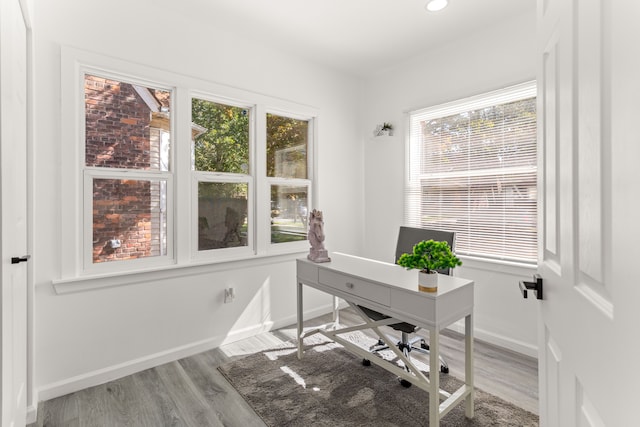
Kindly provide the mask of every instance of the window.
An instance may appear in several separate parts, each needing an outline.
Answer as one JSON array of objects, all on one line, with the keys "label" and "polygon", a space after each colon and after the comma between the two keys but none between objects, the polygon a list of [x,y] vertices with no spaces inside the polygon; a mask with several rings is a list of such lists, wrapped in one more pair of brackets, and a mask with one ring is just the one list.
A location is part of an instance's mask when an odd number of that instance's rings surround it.
[{"label": "window", "polygon": [[192,133],[192,168],[197,186],[198,237],[198,251],[249,246],[251,233],[248,202],[251,182],[250,154],[252,115],[250,106],[234,106],[192,97],[191,104],[192,122],[196,127]]},{"label": "window", "polygon": [[62,127],[61,188],[62,194],[61,237],[62,282],[88,277],[155,270],[161,267],[196,265],[246,259],[268,255],[307,251],[306,222],[313,198],[313,150],[317,110],[299,104],[70,48],[64,47],[62,51]]},{"label": "window", "polygon": [[91,211],[91,251],[86,253],[88,263],[98,263],[167,256],[167,183],[172,180],[169,158],[171,127],[171,119],[168,113],[171,106],[171,91],[127,82],[93,74],[84,74],[84,115],[85,119],[84,156],[85,188],[91,188],[91,201],[86,202],[86,209]]},{"label": "window", "polygon": [[310,183],[307,172],[308,168],[308,160],[307,156],[310,127],[308,120],[301,120],[274,114],[267,114],[267,174],[270,185],[271,221],[271,244],[303,240],[307,239],[308,200]]},{"label": "window", "polygon": [[407,186],[405,196],[405,220],[409,225],[456,231],[456,250],[457,254],[535,264],[537,257],[537,207],[536,112],[535,83],[527,83],[484,95],[410,113],[410,127]]}]

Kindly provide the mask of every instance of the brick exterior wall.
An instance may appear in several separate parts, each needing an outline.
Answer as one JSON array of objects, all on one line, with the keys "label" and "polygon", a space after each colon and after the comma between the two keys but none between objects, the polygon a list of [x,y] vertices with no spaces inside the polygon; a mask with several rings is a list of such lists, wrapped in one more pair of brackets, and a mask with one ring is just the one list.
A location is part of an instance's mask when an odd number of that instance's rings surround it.
[{"label": "brick exterior wall", "polygon": [[147,105],[140,97],[131,84],[124,83],[99,77],[87,75],[85,79],[85,114],[86,122],[85,157],[87,166],[93,166],[138,169],[150,169],[152,165],[150,161],[150,133],[151,111]]},{"label": "brick exterior wall", "polygon": [[[132,259],[160,255],[159,229],[153,230],[155,224],[159,224],[159,209],[152,209],[152,205],[158,205],[159,183],[155,182],[135,180],[93,179],[93,262],[99,262]],[[111,239],[120,239],[120,248],[112,248]],[[155,192],[156,202],[152,201]]]},{"label": "brick exterior wall", "polygon": [[[152,122],[169,126],[168,120],[161,117],[162,113],[153,112],[131,84],[94,76],[86,75],[85,80],[85,164],[90,167],[119,168],[143,170],[158,170],[160,166],[160,148],[161,130],[152,126]],[[166,225],[164,210],[160,206],[162,188],[159,181],[120,179],[93,179],[93,263],[161,255],[164,246],[162,241]],[[120,240],[120,248],[115,248],[110,242],[115,239]],[[153,95],[155,90],[148,90]]]}]

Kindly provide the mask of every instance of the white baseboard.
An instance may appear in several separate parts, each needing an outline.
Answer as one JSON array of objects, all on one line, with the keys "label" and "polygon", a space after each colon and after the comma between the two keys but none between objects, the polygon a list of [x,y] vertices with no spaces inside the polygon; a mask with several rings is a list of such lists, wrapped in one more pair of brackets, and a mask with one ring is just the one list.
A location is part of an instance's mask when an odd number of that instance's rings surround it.
[{"label": "white baseboard", "polygon": [[33,404],[26,407],[26,425],[37,422],[37,405]]},{"label": "white baseboard", "polygon": [[122,363],[82,374],[53,383],[47,384],[38,388],[38,395],[39,401],[44,401],[111,381],[138,372],[202,352],[217,347],[223,341],[224,337],[215,337],[179,347]]},{"label": "white baseboard", "polygon": [[[282,328],[296,323],[296,315],[274,321],[270,321],[232,332],[224,336],[217,336],[136,359],[41,386],[36,391],[37,401],[43,401],[48,400],[87,388],[98,385],[157,366],[187,357],[216,348],[222,345],[237,341],[271,330]],[[537,358],[537,347],[532,345],[493,333],[476,329],[474,333],[475,337],[482,340],[532,357]],[[311,319],[332,311],[332,305],[326,305],[306,312],[304,318]],[[29,423],[36,421],[37,413],[37,403],[29,406],[27,413],[27,418]],[[464,332],[464,326],[462,322],[451,324],[450,329],[462,333]]]},{"label": "white baseboard", "polygon": [[[125,376],[216,348],[222,345],[241,340],[267,331],[281,328],[296,323],[296,315],[274,321],[270,321],[232,332],[224,336],[217,336],[129,361],[62,380],[57,382],[44,385],[37,389],[37,401],[43,401],[48,400],[87,388],[102,384]],[[327,313],[332,310],[332,305],[327,305],[305,312],[304,317],[310,319]],[[29,416],[36,417],[37,411],[37,404],[29,407]]]},{"label": "white baseboard", "polygon": [[[500,347],[505,348],[524,355],[532,357],[536,359],[538,358],[538,350],[537,346],[531,344],[481,329],[475,328],[474,331],[474,338]],[[464,321],[458,321],[447,328],[459,333],[464,333]]]},{"label": "white baseboard", "polygon": [[[262,325],[255,326],[241,330],[235,331],[226,336],[222,344],[227,344],[245,339],[263,332],[280,329],[291,325],[295,325],[297,321],[297,315],[293,315],[274,321],[266,322]],[[323,305],[323,306],[304,312],[304,319],[310,319],[321,316],[328,313],[333,309],[331,305]]]}]

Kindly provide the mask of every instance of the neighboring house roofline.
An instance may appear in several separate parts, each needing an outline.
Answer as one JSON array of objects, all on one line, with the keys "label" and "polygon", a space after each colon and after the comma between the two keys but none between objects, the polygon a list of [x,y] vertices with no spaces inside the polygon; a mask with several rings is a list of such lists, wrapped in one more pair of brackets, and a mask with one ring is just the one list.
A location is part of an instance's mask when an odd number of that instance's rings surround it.
[{"label": "neighboring house roofline", "polygon": [[[142,86],[136,85],[131,85],[152,112],[155,113],[166,113],[162,115],[164,115],[168,118],[167,112],[162,110],[162,105],[154,96],[149,89]],[[191,122],[192,136],[193,139],[206,132],[208,129],[204,127]]]},{"label": "neighboring house roofline", "polygon": [[134,89],[139,95],[143,100],[152,112],[159,112],[162,110],[160,109],[161,105],[160,102],[156,99],[148,89],[142,86],[136,85],[132,85]]}]

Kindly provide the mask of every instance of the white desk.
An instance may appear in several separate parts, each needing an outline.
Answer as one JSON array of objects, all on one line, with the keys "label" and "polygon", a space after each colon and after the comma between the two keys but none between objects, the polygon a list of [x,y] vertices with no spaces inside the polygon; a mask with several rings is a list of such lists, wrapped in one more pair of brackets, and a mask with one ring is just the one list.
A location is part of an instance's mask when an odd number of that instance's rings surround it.
[{"label": "white desk", "polygon": [[[437,426],[441,417],[463,400],[465,400],[465,415],[472,419],[474,409],[473,354],[473,281],[445,275],[439,276],[437,293],[418,292],[417,270],[408,271],[396,265],[339,253],[331,253],[331,263],[315,263],[305,259],[297,259],[297,311],[298,357],[303,358],[304,338],[317,333],[324,335],[341,344],[350,351],[396,374],[429,393],[429,425]],[[439,367],[439,331],[461,318],[465,318],[465,384],[452,394],[439,389],[439,375],[431,375],[428,379],[398,350],[394,342],[389,342],[385,335],[379,331],[378,327],[403,321],[419,326],[429,331],[430,367]],[[303,334],[303,285],[309,286],[345,300],[363,317],[363,324],[354,327],[340,328],[336,321],[333,327],[314,329]],[[406,365],[410,371],[373,355],[366,350],[340,337],[339,334],[363,329],[372,329]],[[392,318],[374,322],[363,314],[356,305],[366,306]],[[429,369],[433,372],[440,373],[438,368]]]}]

